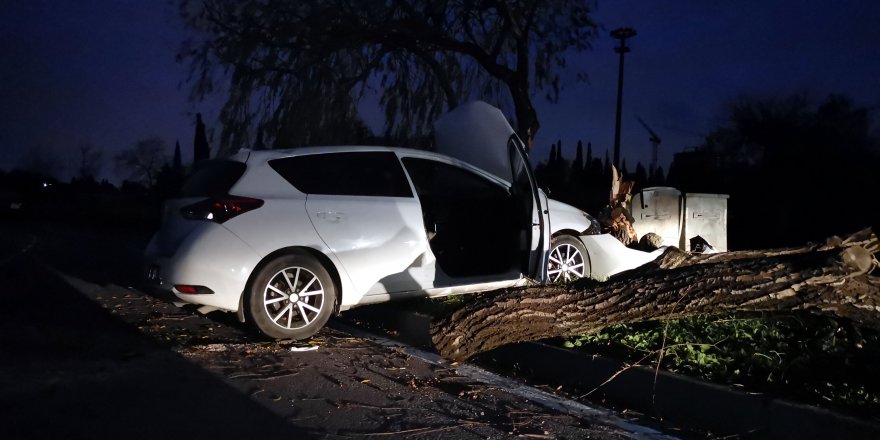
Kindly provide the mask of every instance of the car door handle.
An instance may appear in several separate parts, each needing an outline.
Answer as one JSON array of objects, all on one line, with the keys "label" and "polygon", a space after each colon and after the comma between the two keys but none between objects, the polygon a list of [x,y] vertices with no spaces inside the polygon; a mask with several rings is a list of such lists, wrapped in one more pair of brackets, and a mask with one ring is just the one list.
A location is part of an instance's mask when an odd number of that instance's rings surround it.
[{"label": "car door handle", "polygon": [[332,223],[340,222],[346,218],[345,214],[341,212],[329,211],[318,211],[316,214],[317,217]]}]

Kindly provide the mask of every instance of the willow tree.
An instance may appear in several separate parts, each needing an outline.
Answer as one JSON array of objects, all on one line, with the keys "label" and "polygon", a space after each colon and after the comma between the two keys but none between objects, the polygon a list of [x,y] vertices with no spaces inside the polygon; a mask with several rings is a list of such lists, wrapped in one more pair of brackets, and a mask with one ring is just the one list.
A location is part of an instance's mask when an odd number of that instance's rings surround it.
[{"label": "willow tree", "polygon": [[556,101],[562,85],[561,74],[566,66],[566,56],[589,49],[598,27],[590,17],[591,3],[584,0],[440,0],[427,2],[414,0],[306,0],[293,2],[280,0],[181,0],[181,12],[192,35],[182,48],[180,58],[191,62],[194,99],[201,99],[214,92],[229,94],[220,116],[224,126],[220,141],[226,149],[244,145],[257,130],[265,130],[266,143],[294,145],[346,141],[367,131],[357,115],[360,103],[369,90],[376,90],[386,119],[386,135],[396,139],[410,139],[426,134],[432,122],[443,112],[472,97],[486,100],[513,113],[518,131],[524,139],[532,138],[540,126],[532,99],[539,94]]}]

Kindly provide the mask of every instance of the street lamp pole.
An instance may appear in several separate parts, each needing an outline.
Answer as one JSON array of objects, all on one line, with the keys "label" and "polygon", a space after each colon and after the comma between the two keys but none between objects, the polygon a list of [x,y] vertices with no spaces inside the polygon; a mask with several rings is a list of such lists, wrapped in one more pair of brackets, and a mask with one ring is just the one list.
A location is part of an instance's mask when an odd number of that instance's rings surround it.
[{"label": "street lamp pole", "polygon": [[636,31],[631,28],[625,27],[613,30],[610,34],[612,38],[620,40],[620,46],[614,48],[615,52],[620,54],[619,61],[619,67],[616,114],[614,146],[613,163],[616,168],[620,169],[620,138],[621,118],[623,89],[624,67],[624,55],[631,50],[626,44],[626,39],[636,36]]}]

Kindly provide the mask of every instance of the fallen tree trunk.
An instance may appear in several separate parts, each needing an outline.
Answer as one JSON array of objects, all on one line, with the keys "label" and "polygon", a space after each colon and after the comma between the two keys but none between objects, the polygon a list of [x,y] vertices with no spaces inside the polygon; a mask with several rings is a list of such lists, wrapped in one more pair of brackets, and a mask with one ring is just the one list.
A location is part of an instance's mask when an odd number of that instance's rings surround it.
[{"label": "fallen tree trunk", "polygon": [[585,279],[567,285],[526,287],[489,292],[475,296],[447,317],[437,318],[432,327],[432,338],[439,353],[450,359],[463,360],[481,352],[509,343],[532,341],[554,337],[569,337],[593,333],[609,325],[736,312],[781,312],[801,310],[845,318],[866,326],[880,329],[880,278],[870,274],[878,265],[875,255],[880,247],[877,237],[869,228],[844,239],[833,237],[826,244],[761,251],[744,251],[705,255],[693,255],[670,247],[656,261],[615,276],[603,283]]}]

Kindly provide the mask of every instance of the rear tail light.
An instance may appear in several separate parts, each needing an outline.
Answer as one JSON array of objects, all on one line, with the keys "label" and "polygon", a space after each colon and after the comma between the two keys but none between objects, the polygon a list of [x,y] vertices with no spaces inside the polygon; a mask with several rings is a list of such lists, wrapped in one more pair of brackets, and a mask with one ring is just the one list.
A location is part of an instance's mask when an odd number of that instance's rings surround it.
[{"label": "rear tail light", "polygon": [[210,289],[204,286],[196,285],[175,285],[174,287],[179,293],[186,294],[213,294],[214,292]]},{"label": "rear tail light", "polygon": [[246,212],[259,208],[264,204],[263,200],[251,198],[234,196],[227,196],[223,197],[213,197],[181,208],[181,213],[184,218],[196,220],[206,220],[221,223]]}]

